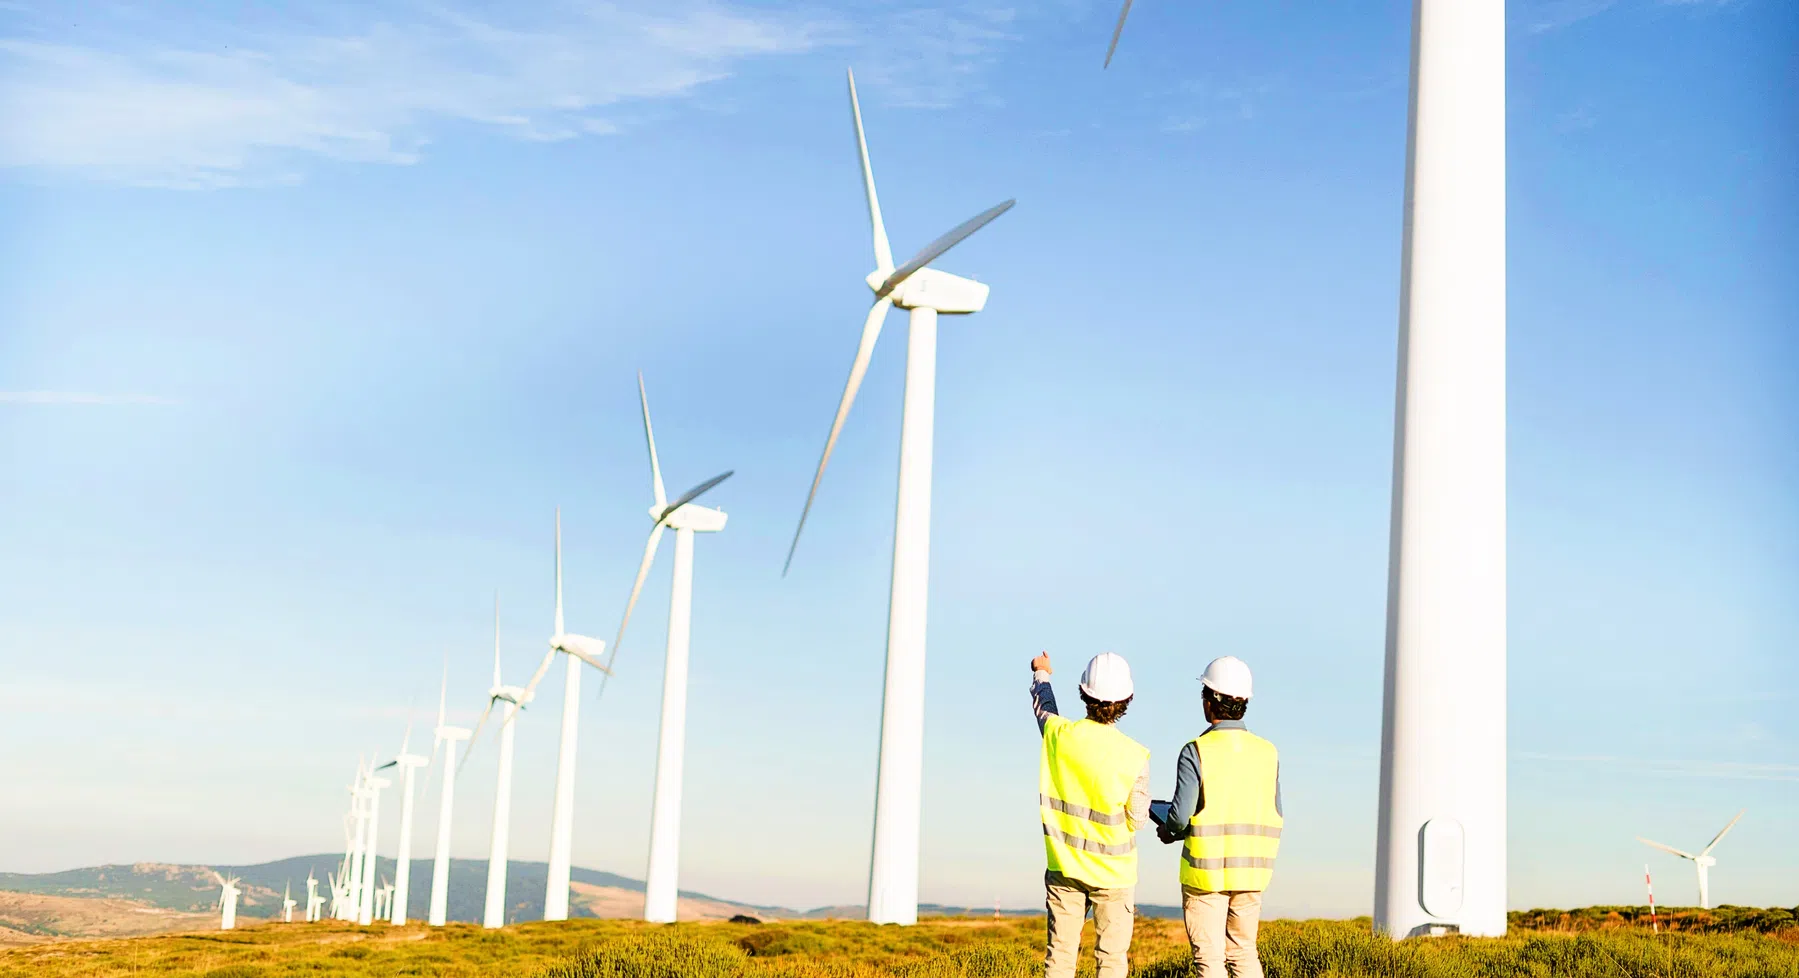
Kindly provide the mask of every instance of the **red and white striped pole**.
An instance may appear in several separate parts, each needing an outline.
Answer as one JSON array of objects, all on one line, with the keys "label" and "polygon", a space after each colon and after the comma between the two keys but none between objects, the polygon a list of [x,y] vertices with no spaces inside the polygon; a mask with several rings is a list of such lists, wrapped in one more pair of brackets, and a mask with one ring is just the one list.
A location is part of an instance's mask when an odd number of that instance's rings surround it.
[{"label": "red and white striped pole", "polygon": [[1649,906],[1651,915],[1652,927],[1653,932],[1659,933],[1659,926],[1656,915],[1652,884],[1648,865],[1646,863],[1645,868],[1645,882],[1648,893]]}]

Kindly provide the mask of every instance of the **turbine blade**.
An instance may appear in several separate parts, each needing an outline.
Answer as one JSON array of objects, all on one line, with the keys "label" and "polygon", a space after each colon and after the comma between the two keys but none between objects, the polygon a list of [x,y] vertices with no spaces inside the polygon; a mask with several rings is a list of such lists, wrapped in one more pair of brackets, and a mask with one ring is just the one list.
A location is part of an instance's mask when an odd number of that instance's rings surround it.
[{"label": "turbine blade", "polygon": [[600,661],[598,657],[580,649],[570,648],[564,650],[591,666],[608,675],[612,674],[611,669]]},{"label": "turbine blade", "polygon": [[1746,811],[1746,809],[1740,811],[1723,830],[1721,830],[1701,852],[1701,855],[1709,854],[1711,850],[1734,826]]},{"label": "turbine blade", "polygon": [[440,687],[440,699],[437,724],[438,728],[444,726],[446,721],[447,688],[448,654],[446,650],[444,657],[444,664],[442,681]]},{"label": "turbine blade", "polygon": [[554,628],[555,634],[561,634],[564,628],[563,598],[562,551],[561,538],[560,509],[558,505],[555,517],[555,595]]},{"label": "turbine blade", "polygon": [[885,298],[909,277],[1014,206],[1016,200],[1007,200],[965,221],[930,243],[916,255],[891,273],[876,292],[877,298]]},{"label": "turbine blade", "polygon": [[707,480],[689,490],[674,502],[666,506],[662,511],[659,521],[664,521],[678,509],[707,492],[733,475],[735,470],[731,470]]},{"label": "turbine blade", "polygon": [[552,646],[546,653],[530,680],[524,688],[524,693],[518,697],[521,703],[530,699],[530,695],[534,692],[536,686],[545,676],[551,664],[557,648]]},{"label": "turbine blade", "polygon": [[1102,69],[1109,68],[1109,64],[1112,59],[1131,7],[1132,0],[1124,0],[1123,6],[1109,45]]},{"label": "turbine blade", "polygon": [[872,228],[874,250],[879,271],[890,272],[893,268],[893,259],[880,208],[869,158],[854,78],[852,69],[848,74],[848,84],[864,186]]},{"label": "turbine blade", "polygon": [[1697,859],[1694,855],[1686,852],[1639,836],[1637,840],[1647,845],[1667,852],[1683,858],[1692,859]]},{"label": "turbine blade", "polygon": [[877,300],[867,316],[845,388],[831,426],[823,452],[782,571],[783,577],[788,572],[801,534],[829,460],[868,367],[891,300],[883,297]]},{"label": "turbine blade", "polygon": [[609,661],[615,661],[631,615],[653,561],[659,541],[666,524],[658,522],[650,532],[642,560],[633,584],[626,608],[612,646]]},{"label": "turbine blade", "polygon": [[374,770],[379,771],[394,767],[398,764],[398,760],[396,759],[379,766]]},{"label": "turbine blade", "polygon": [[459,772],[466,762],[478,740],[478,736],[492,710],[495,699],[491,697],[471,734],[468,746],[457,766]]},{"label": "turbine blade", "polygon": [[647,400],[647,396],[641,371],[638,376],[642,414],[652,473],[654,504],[663,507],[666,503],[664,484],[661,475]]},{"label": "turbine blade", "polygon": [[497,688],[502,684],[501,676],[500,655],[499,606],[499,597],[496,590],[494,605],[494,657],[493,686]]},{"label": "turbine blade", "polygon": [[409,706],[409,719],[403,735],[402,749],[399,755],[406,755],[410,753],[409,747],[410,735],[414,725],[414,721],[412,716],[413,710]]}]

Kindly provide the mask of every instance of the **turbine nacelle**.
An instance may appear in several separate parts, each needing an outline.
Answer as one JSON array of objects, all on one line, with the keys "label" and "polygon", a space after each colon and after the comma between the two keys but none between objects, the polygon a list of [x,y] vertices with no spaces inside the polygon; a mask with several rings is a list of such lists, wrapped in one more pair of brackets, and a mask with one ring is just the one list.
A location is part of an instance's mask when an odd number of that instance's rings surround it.
[{"label": "turbine nacelle", "polygon": [[685,529],[697,532],[719,532],[725,527],[727,516],[723,511],[688,503],[671,510],[662,505],[651,504],[648,511],[651,518],[671,528],[679,530]]},{"label": "turbine nacelle", "polygon": [[605,647],[605,641],[586,636],[568,633],[563,633],[554,636],[549,640],[550,648],[554,651],[564,652],[575,657],[607,674],[612,671],[601,660]]},{"label": "turbine nacelle", "polygon": [[[982,310],[991,290],[985,284],[933,268],[928,267],[916,271],[896,286],[888,295],[894,305],[906,309],[924,308],[934,310],[940,314],[972,314]],[[877,294],[889,276],[878,269],[864,279]]]},{"label": "turbine nacelle", "polygon": [[534,694],[521,687],[515,686],[496,686],[490,689],[490,700],[510,703],[516,707],[522,708],[534,698]]}]

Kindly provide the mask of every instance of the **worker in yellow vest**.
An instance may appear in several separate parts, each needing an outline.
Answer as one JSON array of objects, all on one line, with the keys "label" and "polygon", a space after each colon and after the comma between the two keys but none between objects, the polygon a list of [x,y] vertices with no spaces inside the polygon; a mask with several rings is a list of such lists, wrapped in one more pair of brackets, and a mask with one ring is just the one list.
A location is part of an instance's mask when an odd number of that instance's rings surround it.
[{"label": "worker in yellow vest", "polygon": [[1184,845],[1180,870],[1184,921],[1199,978],[1225,978],[1227,966],[1233,978],[1263,978],[1255,943],[1263,892],[1269,884],[1283,826],[1280,795],[1278,752],[1272,743],[1249,732],[1243,721],[1252,690],[1251,670],[1239,659],[1228,656],[1211,661],[1202,677],[1202,704],[1209,727],[1183,748],[1177,759],[1177,786],[1166,815],[1158,815],[1157,830],[1160,841]]},{"label": "worker in yellow vest", "polygon": [[1124,715],[1135,692],[1128,665],[1122,656],[1107,652],[1090,660],[1079,687],[1087,718],[1073,722],[1059,715],[1050,681],[1051,667],[1047,652],[1033,659],[1032,698],[1042,740],[1039,786],[1041,818],[1048,864],[1045,876],[1048,936],[1045,964],[1046,978],[1071,978],[1075,973],[1083,924],[1090,907],[1095,921],[1097,978],[1125,978],[1135,910],[1134,889],[1137,879],[1136,829],[1149,823],[1149,751],[1116,729],[1115,723]]}]

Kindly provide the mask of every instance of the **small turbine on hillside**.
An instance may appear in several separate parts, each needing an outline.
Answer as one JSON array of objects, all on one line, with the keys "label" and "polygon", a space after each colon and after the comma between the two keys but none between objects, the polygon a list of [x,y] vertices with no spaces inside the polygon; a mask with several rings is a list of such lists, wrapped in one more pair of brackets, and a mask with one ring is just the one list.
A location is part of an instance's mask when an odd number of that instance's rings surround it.
[{"label": "small turbine on hillside", "polygon": [[439,817],[434,856],[432,886],[428,915],[429,926],[443,926],[446,920],[449,859],[455,778],[458,767],[454,754],[456,743],[470,738],[472,732],[465,728],[448,726],[446,722],[448,658],[446,654],[437,721],[434,731],[433,758],[442,750],[443,759]]},{"label": "small turbine on hillside", "polygon": [[368,789],[368,842],[364,856],[363,887],[357,922],[364,926],[372,924],[375,918],[374,902],[375,892],[374,878],[378,867],[378,853],[377,842],[379,823],[379,800],[381,791],[393,783],[385,779],[376,777],[371,773],[366,782]]},{"label": "small turbine on hillside", "polygon": [[321,909],[325,898],[318,893],[318,881],[310,867],[307,882],[307,895],[305,917],[306,922],[318,922],[321,918]]},{"label": "small turbine on hillside", "polygon": [[221,930],[229,930],[235,928],[236,909],[240,890],[237,885],[241,880],[237,877],[227,878],[215,871],[214,875],[221,889],[220,895],[215,902],[215,908],[221,909]]},{"label": "small turbine on hillside", "polygon": [[653,561],[664,529],[674,527],[676,536],[656,774],[645,897],[644,919],[654,922],[672,922],[676,919],[679,858],[679,839],[691,618],[693,542],[695,533],[723,531],[727,517],[721,510],[694,505],[692,501],[733,475],[732,470],[702,482],[671,503],[666,499],[641,372],[637,378],[652,479],[653,502],[649,509],[653,525],[612,650],[615,657],[631,615]]},{"label": "small turbine on hillside", "polygon": [[833,449],[864,377],[888,310],[896,305],[911,312],[903,409],[878,778],[867,918],[875,923],[916,923],[922,771],[923,707],[937,326],[939,314],[971,314],[983,309],[990,290],[986,285],[925,266],[1013,206],[1012,199],[996,205],[942,235],[901,266],[895,267],[875,188],[852,72],[849,91],[863,182],[872,228],[876,267],[865,279],[875,296],[787,558],[789,567]]},{"label": "small turbine on hillside", "polygon": [[462,759],[465,763],[486,720],[496,703],[503,703],[499,737],[499,758],[483,924],[488,929],[505,926],[505,898],[515,720],[518,713],[530,699],[530,693],[523,688],[503,684],[501,674],[499,640],[499,601],[495,597],[495,652],[493,682],[486,707],[478,721]]},{"label": "small turbine on hillside", "polygon": [[566,920],[568,916],[572,850],[572,837],[581,668],[584,663],[609,675],[610,669],[599,661],[606,645],[601,640],[565,632],[564,621],[560,511],[556,510],[555,551],[555,601],[553,631],[546,654],[524,689],[524,700],[532,700],[538,683],[545,677],[557,652],[566,654],[565,690],[552,815],[544,913],[544,920]]},{"label": "small turbine on hillside", "polygon": [[412,724],[409,719],[403,738],[401,752],[392,760],[376,770],[382,770],[397,766],[402,769],[402,807],[400,819],[399,849],[396,855],[396,897],[388,917],[391,924],[400,925],[406,924],[405,912],[409,889],[415,783],[417,770],[430,762],[428,758],[410,753],[409,746]]},{"label": "small turbine on hillside", "polygon": [[284,923],[291,923],[292,919],[293,911],[297,904],[291,897],[291,879],[284,884],[284,891],[282,905]]},{"label": "small turbine on hillside", "polygon": [[1718,843],[1734,826],[1747,809],[1741,811],[1696,855],[1638,836],[1638,841],[1682,858],[1693,861],[1697,874],[1699,894],[1699,905],[1701,909],[1710,909],[1708,871],[1710,867],[1716,865],[1716,859],[1709,854]]}]

